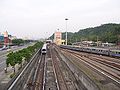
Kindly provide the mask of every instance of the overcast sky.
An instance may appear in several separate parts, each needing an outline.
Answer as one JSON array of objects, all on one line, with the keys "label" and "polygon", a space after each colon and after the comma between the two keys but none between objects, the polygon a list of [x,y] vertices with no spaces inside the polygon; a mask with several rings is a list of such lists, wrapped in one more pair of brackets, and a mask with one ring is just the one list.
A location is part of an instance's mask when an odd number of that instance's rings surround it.
[{"label": "overcast sky", "polygon": [[66,24],[65,19],[66,18],[70,19],[67,21],[68,31],[75,32],[79,31],[79,29],[82,29],[90,27],[98,26],[102,24],[109,23],[120,23],[120,0],[0,0],[0,32],[3,32],[7,30],[9,33],[10,34],[15,35],[18,37],[38,38],[43,38],[48,37],[54,33],[59,28],[61,32],[65,31]]}]

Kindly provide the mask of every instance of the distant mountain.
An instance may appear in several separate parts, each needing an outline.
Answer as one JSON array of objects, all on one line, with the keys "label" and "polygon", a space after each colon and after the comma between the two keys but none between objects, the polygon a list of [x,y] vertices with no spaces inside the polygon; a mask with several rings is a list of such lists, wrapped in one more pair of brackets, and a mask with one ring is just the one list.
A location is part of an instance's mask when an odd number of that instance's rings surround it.
[{"label": "distant mountain", "polygon": [[[110,23],[108,24],[104,24],[100,26],[90,28],[82,29],[77,32],[73,33],[69,32],[68,35],[68,43],[72,43],[77,41],[86,40],[90,40],[97,41],[97,37],[99,41],[106,42],[116,43],[120,42],[120,24],[116,24]],[[63,39],[65,39],[65,33],[62,34]],[[53,36],[50,37],[53,39]]]}]

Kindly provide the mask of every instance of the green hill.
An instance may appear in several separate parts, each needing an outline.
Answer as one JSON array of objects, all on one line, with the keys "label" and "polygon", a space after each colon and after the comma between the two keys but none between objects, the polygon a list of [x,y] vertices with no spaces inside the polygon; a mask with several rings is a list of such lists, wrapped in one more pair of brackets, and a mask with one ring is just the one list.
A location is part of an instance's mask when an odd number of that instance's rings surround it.
[{"label": "green hill", "polygon": [[[104,24],[100,26],[89,28],[84,29],[77,31],[79,32],[71,33],[69,31],[68,36],[68,43],[72,43],[77,41],[86,40],[90,40],[97,41],[97,37],[99,41],[105,42],[118,43],[119,40],[120,42],[120,24],[115,24],[109,23],[111,24]],[[63,33],[63,39],[65,39],[65,33]]]}]

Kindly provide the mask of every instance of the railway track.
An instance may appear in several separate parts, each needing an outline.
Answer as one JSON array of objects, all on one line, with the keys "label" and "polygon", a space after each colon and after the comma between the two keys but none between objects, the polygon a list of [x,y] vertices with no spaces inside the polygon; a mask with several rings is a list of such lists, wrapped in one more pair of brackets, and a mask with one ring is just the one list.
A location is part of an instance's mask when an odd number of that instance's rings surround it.
[{"label": "railway track", "polygon": [[47,52],[46,58],[47,57],[45,61],[45,65],[44,72],[45,70],[44,75],[44,83],[43,90],[58,90],[57,84],[58,86],[56,75],[55,77],[55,73],[53,65],[51,56],[50,49],[48,49]]},{"label": "railway track", "polygon": [[98,57],[98,56],[92,54],[88,55],[90,54],[84,55],[86,54],[81,54],[81,53],[69,50],[68,49],[69,52],[74,53],[80,56],[83,56],[92,60],[94,60],[94,61],[102,64],[109,67],[118,71],[120,71],[120,63],[116,62],[113,60],[112,60],[101,58],[101,56]]},{"label": "railway track", "polygon": [[[97,60],[97,62],[99,61],[100,63],[104,64],[110,67],[111,67],[119,71],[120,71],[120,60],[114,58],[110,58],[110,57],[109,58],[106,58],[100,55],[98,56],[98,55],[94,55],[94,54],[88,54],[86,55],[84,54],[84,56],[87,56],[89,58],[94,60]],[[79,53],[80,56],[81,54]],[[77,53],[77,52],[76,52]],[[88,56],[87,55],[88,55]]]},{"label": "railway track", "polygon": [[31,90],[32,87],[33,89],[34,81],[33,83],[34,79],[35,73],[38,63],[38,62],[41,57],[41,55],[39,53],[37,58],[35,58],[35,63],[32,65],[31,66],[29,75],[27,80],[26,81],[25,86],[24,84],[23,90]]},{"label": "railway track", "polygon": [[[98,60],[107,64],[110,64],[114,66],[114,67],[111,67],[114,68],[115,67],[119,69],[117,70],[120,70],[120,59],[115,58],[107,57],[101,55],[97,55],[89,53],[84,53],[86,52],[83,53],[79,52],[75,52],[75,53],[80,55],[83,56],[90,58],[93,58]],[[69,51],[71,51],[70,49]],[[73,51],[72,50],[72,52],[73,52]]]},{"label": "railway track", "polygon": [[[114,63],[111,64],[106,62],[106,63],[103,61],[104,62],[100,61],[101,59],[96,60],[96,58],[92,59],[94,58],[90,58],[93,56],[88,57],[90,56],[81,55],[77,52],[69,50],[63,50],[68,53],[69,53],[75,57],[76,57],[81,60],[81,61],[85,63],[96,70],[100,73],[101,73],[110,79],[116,83],[114,84],[118,84],[116,85],[120,86],[120,76],[119,75],[114,73],[115,72],[112,72],[107,69],[105,69],[99,65],[100,64],[106,65],[108,67],[112,67],[110,68],[115,67],[112,69],[118,70],[119,72],[119,67],[118,66],[116,67]],[[99,64],[97,64],[98,62]]]},{"label": "railway track", "polygon": [[120,71],[120,64],[112,61],[103,60],[103,59],[96,57],[98,58],[94,57],[88,57],[88,58],[100,63],[112,68],[118,71]]},{"label": "railway track", "polygon": [[62,70],[63,74],[65,78],[66,83],[68,88],[68,90],[87,90],[87,89],[83,84],[79,78],[75,76],[74,71],[75,70],[70,69],[70,67],[67,63],[66,61],[65,63],[65,59],[68,59],[64,57],[65,58],[62,58],[63,56],[59,48],[57,47],[56,46],[55,51],[56,53],[58,58],[59,58],[60,61],[59,62],[60,67]]},{"label": "railway track", "polygon": [[53,63],[54,70],[57,81],[56,80],[57,84],[58,90],[68,90],[64,77],[58,63],[58,57],[56,57],[56,54],[54,50],[54,47],[52,47],[51,50],[52,63]]},{"label": "railway track", "polygon": [[[36,65],[36,61],[37,63],[39,58],[40,58],[39,51],[39,49],[33,57],[32,57],[30,61],[19,74],[18,72],[18,76],[17,74],[16,77],[13,78],[8,84],[5,89],[6,90],[23,90],[28,87],[27,86],[27,85],[30,77],[33,76],[33,71],[34,73],[35,67],[32,65]],[[30,76],[29,74],[30,72]]]},{"label": "railway track", "polygon": [[43,88],[43,84],[44,80],[43,82],[44,78],[44,71],[45,59],[45,55],[42,55],[41,58],[38,63],[38,66],[35,73],[37,74],[35,74],[36,76],[35,77],[33,90],[42,90]]}]

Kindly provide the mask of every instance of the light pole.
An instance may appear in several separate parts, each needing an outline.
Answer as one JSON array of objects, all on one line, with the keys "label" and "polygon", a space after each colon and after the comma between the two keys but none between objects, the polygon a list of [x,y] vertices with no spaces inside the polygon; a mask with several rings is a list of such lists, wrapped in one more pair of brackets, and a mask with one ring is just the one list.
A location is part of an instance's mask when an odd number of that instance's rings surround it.
[{"label": "light pole", "polygon": [[66,22],[66,46],[67,44],[67,20],[69,19],[65,18]]}]

